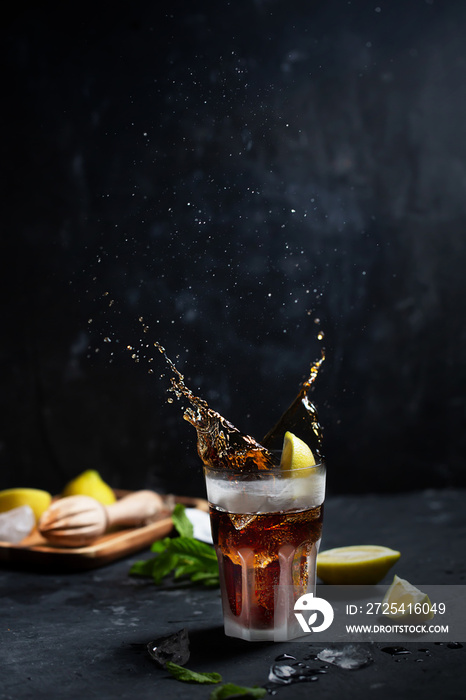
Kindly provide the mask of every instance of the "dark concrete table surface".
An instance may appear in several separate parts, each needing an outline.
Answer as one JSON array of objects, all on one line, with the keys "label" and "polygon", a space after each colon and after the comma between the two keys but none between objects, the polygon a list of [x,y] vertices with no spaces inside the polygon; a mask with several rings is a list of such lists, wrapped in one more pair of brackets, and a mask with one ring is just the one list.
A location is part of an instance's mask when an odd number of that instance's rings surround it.
[{"label": "dark concrete table surface", "polygon": [[[267,686],[270,667],[278,656],[287,652],[299,660],[327,645],[312,643],[250,643],[224,637],[219,592],[197,588],[156,587],[151,581],[127,575],[133,561],[151,556],[147,551],[89,572],[69,573],[0,569],[1,619],[0,654],[0,699],[37,698],[139,698],[208,699],[214,686],[200,686],[178,682],[151,660],[145,645],[156,637],[187,627],[192,654],[186,667],[199,671],[221,672],[224,683]],[[402,556],[388,576],[387,583],[395,573],[414,582],[434,584],[466,584],[466,493],[462,491],[428,491],[392,496],[352,496],[327,498],[323,548],[362,543],[382,544],[401,551]],[[360,643],[370,654],[373,662],[358,670],[346,670],[330,665],[317,681],[274,687],[272,696],[284,700],[292,698],[413,698],[466,698],[466,646],[412,642],[405,646],[411,653],[397,657],[381,651],[386,644],[374,642]]]}]

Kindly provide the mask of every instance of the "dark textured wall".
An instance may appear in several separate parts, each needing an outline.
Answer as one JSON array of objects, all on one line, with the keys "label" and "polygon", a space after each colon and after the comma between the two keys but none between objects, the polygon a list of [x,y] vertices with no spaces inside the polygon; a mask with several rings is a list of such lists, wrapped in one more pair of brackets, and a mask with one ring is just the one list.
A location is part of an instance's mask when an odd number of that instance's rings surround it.
[{"label": "dark textured wall", "polygon": [[181,405],[167,403],[168,378],[163,359],[151,345],[158,339],[186,376],[188,384],[241,429],[260,438],[293,398],[323,343],[327,357],[313,394],[324,426],[330,489],[334,491],[398,490],[464,484],[465,365],[466,81],[465,4],[425,0],[299,2],[275,0],[226,2],[144,2],[62,6],[23,3],[3,18],[3,159],[2,296],[0,486],[27,485],[57,490],[83,468],[96,467],[115,487],[134,488],[149,486],[186,493],[203,492],[192,427],[182,420]]}]

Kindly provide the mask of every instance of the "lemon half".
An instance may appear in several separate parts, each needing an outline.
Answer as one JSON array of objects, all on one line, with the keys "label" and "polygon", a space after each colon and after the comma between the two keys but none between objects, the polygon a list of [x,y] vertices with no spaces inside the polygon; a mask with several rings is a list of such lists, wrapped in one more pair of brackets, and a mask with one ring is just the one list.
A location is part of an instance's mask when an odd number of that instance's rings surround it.
[{"label": "lemon half", "polygon": [[[290,470],[293,476],[308,476],[310,472],[305,469],[316,464],[314,456],[311,450],[306,443],[292,433],[287,431],[284,436],[283,447],[280,464],[282,470]],[[296,470],[295,474],[292,473]]]},{"label": "lemon half", "polygon": [[402,579],[395,575],[393,581],[384,597],[382,604],[383,614],[390,618],[401,619],[407,619],[428,620],[434,617],[431,601],[427,595],[404,579]]},{"label": "lemon half", "polygon": [[81,474],[66,485],[61,495],[64,497],[76,495],[85,495],[93,498],[104,505],[110,505],[116,501],[116,497],[112,488],[104,481],[96,470],[86,470]]},{"label": "lemon half", "polygon": [[43,490],[32,488],[11,488],[0,492],[0,512],[5,512],[21,506],[27,505],[31,507],[37,522],[42,514],[50,505],[52,498],[51,494]]},{"label": "lemon half", "polygon": [[325,583],[337,585],[371,585],[380,582],[402,554],[399,552],[379,545],[358,545],[336,548],[324,551],[317,555],[316,571],[318,577]]}]

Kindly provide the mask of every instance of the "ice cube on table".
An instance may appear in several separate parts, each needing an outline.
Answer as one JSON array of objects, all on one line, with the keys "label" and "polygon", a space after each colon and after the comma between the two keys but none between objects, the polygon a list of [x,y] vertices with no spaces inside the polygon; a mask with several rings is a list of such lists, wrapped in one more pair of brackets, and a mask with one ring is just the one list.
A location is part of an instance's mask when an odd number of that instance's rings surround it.
[{"label": "ice cube on table", "polygon": [[11,544],[16,544],[23,540],[26,536],[30,534],[35,525],[35,517],[32,509],[29,505],[25,505],[10,510],[0,514],[0,541],[7,542]]},{"label": "ice cube on table", "polygon": [[321,651],[317,654],[317,658],[322,661],[326,662],[344,669],[355,670],[363,667],[372,662],[372,658],[367,651],[356,646],[356,645],[351,644],[338,648],[327,648]]},{"label": "ice cube on table", "polygon": [[188,629],[184,628],[172,634],[157,638],[147,644],[147,648],[150,655],[159,666],[164,667],[168,661],[180,665],[187,663],[190,657]]}]

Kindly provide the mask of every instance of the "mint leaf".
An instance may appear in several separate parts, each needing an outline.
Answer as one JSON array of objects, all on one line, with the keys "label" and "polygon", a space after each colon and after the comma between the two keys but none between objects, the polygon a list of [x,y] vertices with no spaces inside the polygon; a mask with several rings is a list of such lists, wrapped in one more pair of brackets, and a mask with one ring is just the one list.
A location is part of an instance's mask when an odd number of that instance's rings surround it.
[{"label": "mint leaf", "polygon": [[131,567],[129,571],[130,575],[137,575],[142,576],[151,577],[152,575],[153,560],[149,560],[147,561],[138,561],[134,563]]},{"label": "mint leaf", "polygon": [[256,686],[248,687],[238,686],[232,683],[228,683],[226,684],[214,689],[211,694],[209,700],[225,700],[229,698],[244,697],[259,699],[264,697],[267,692],[265,688]]},{"label": "mint leaf", "polygon": [[218,571],[215,573],[204,571],[195,571],[191,576],[191,580],[194,582],[202,582],[207,585],[211,585],[213,581],[216,582],[216,585],[219,585],[219,578]]},{"label": "mint leaf", "polygon": [[180,558],[183,562],[175,568],[174,574],[174,578],[177,579],[186,576],[192,577],[198,573],[199,563],[197,562],[187,562],[182,558]]},{"label": "mint leaf", "polygon": [[173,571],[175,579],[188,578],[194,583],[199,583],[207,587],[219,587],[219,574],[217,558],[214,548],[210,545],[192,537],[193,528],[185,512],[185,507],[181,504],[177,504],[174,509],[173,518],[174,525],[179,533],[179,537],[166,537],[153,543],[151,549],[157,556],[147,561],[137,561],[131,568],[129,573],[135,575],[153,577],[155,583],[160,584],[163,578]]},{"label": "mint leaf", "polygon": [[159,584],[164,577],[176,566],[177,560],[177,556],[168,550],[162,553],[156,558],[152,560],[152,570],[151,574],[156,584]]},{"label": "mint leaf", "polygon": [[171,541],[171,537],[166,537],[162,539],[155,541],[151,546],[151,551],[156,552],[163,552]]},{"label": "mint leaf", "polygon": [[185,507],[181,503],[176,504],[171,517],[172,517],[173,524],[180,536],[193,538],[193,526],[186,514]]},{"label": "mint leaf", "polygon": [[183,555],[197,559],[204,562],[208,566],[212,566],[214,563],[217,564],[217,558],[214,550],[212,546],[193,538],[183,537],[179,537],[171,540],[168,546],[172,552],[176,552]]},{"label": "mint leaf", "polygon": [[216,577],[212,576],[213,577],[206,577],[201,580],[202,584],[206,587],[214,588],[218,588],[220,584],[218,574]]},{"label": "mint leaf", "polygon": [[166,662],[165,667],[176,679],[184,682],[202,684],[214,684],[219,683],[222,679],[221,675],[215,672],[209,673],[200,673],[187,669],[172,662]]}]

